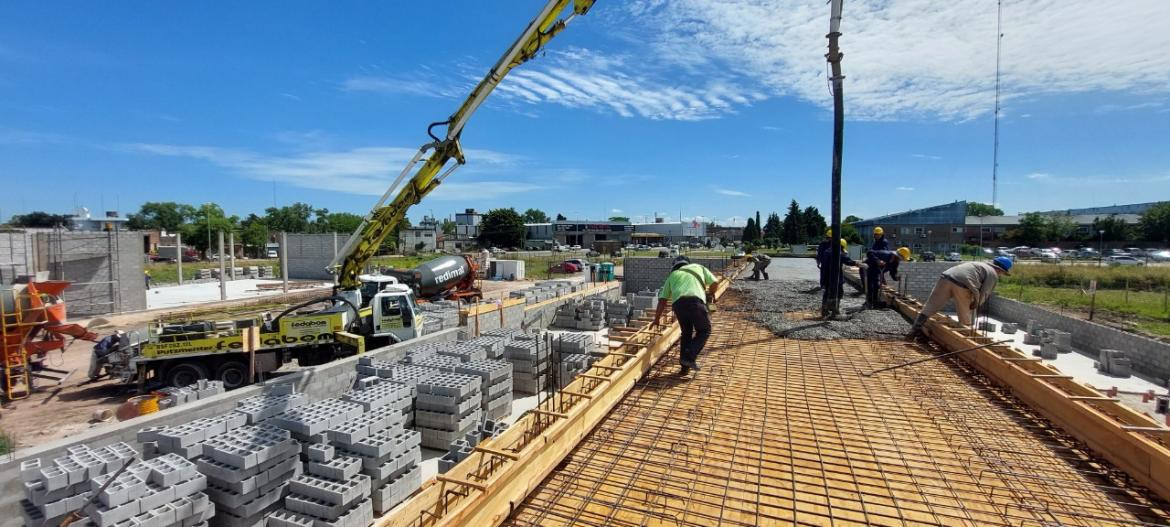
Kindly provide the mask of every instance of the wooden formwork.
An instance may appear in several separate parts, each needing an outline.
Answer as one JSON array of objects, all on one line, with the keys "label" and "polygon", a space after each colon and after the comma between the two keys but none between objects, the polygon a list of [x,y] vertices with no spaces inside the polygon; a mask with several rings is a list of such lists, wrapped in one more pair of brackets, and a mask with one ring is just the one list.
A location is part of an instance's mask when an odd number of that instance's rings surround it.
[{"label": "wooden formwork", "polygon": [[732,310],[721,310],[715,317],[716,330],[700,362],[704,369],[692,380],[679,379],[673,361],[663,359],[525,500],[516,504],[505,525],[641,526],[646,525],[1077,525],[1081,526],[1165,524],[1170,518],[1165,505],[1077,443],[963,361],[930,362],[869,378],[859,373],[924,356],[925,349],[900,342],[846,341],[813,342],[781,339]]}]

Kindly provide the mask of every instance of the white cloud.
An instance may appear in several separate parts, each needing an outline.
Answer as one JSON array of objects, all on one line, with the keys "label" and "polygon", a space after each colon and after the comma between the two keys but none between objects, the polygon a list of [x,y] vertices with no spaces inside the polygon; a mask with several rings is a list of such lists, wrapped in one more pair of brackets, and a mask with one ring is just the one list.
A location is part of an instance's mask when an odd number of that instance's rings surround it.
[{"label": "white cloud", "polygon": [[[842,39],[847,109],[852,119],[891,119],[929,117],[960,121],[991,113],[994,105],[996,34],[995,2],[939,2],[932,0],[853,0],[845,4]],[[1163,0],[1096,1],[1090,0],[1040,0],[1003,4],[1002,74],[1004,99],[1054,92],[1123,91],[1145,94],[1170,92],[1170,3]],[[627,16],[613,18],[624,27],[646,28],[633,37],[650,42],[660,60],[673,62],[680,71],[733,71],[766,88],[770,95],[790,95],[827,107],[832,104],[825,75],[829,7],[824,0],[640,0],[626,4]],[[1037,60],[1035,50],[1043,50],[1043,60]]]},{"label": "white cloud", "polygon": [[611,213],[619,214],[623,212],[623,210],[622,209],[614,208],[612,210],[611,208]]},{"label": "white cloud", "polygon": [[281,92],[283,93],[279,93],[280,96],[287,99],[294,101],[301,101],[302,99],[301,97],[294,94],[289,93],[285,92]]},{"label": "white cloud", "polygon": [[[136,143],[120,145],[121,150],[164,156],[192,158],[203,160],[249,178],[265,181],[278,181],[299,187],[365,195],[381,195],[395,178],[397,173],[414,154],[416,149],[400,147],[364,147],[345,150],[304,152],[281,156],[260,154],[249,150],[206,146],[177,145]],[[451,181],[443,183],[432,195],[437,199],[479,199],[538,190],[546,187],[521,181]],[[521,158],[500,152],[473,149],[464,151],[470,163],[482,164],[477,168],[480,173],[511,167]],[[460,171],[468,171],[470,167],[463,167]]]},{"label": "white cloud", "polygon": [[341,89],[348,92],[370,92],[391,95],[407,95],[433,97],[448,97],[466,96],[470,87],[464,82],[444,82],[431,72],[420,70],[409,76],[358,76],[349,78],[342,82]]},{"label": "white cloud", "polygon": [[1034,172],[1024,176],[1029,179],[1036,180],[1050,179],[1052,176],[1051,174],[1042,172]]},{"label": "white cloud", "polygon": [[914,191],[915,189],[914,187],[900,186],[895,189],[898,191]]},{"label": "white cloud", "polygon": [[922,159],[935,160],[940,160],[941,156],[932,155],[917,153],[911,155],[911,157]]},{"label": "white cloud", "polygon": [[716,193],[728,196],[739,197],[750,197],[751,194],[744,192],[736,190],[717,187],[711,187]]}]

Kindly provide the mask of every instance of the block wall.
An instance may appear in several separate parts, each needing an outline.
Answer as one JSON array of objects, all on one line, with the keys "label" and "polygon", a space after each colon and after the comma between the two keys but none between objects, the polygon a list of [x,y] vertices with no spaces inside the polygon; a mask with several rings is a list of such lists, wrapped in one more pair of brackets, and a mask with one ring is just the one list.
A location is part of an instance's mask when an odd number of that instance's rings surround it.
[{"label": "block wall", "polygon": [[142,310],[146,308],[143,242],[143,233],[134,231],[112,233],[102,232],[70,232],[51,231],[35,233],[34,238],[36,270],[49,271],[51,279],[71,281],[64,294],[70,315],[89,316],[112,313]]},{"label": "block wall", "polygon": [[[153,426],[168,426],[182,424],[199,418],[216,416],[232,411],[239,400],[260,394],[264,385],[252,385],[120,423],[105,426],[74,436],[19,450],[15,454],[5,457],[0,466],[0,517],[14,520],[17,525],[21,516],[19,501],[25,495],[20,476],[20,462],[33,458],[51,459],[62,455],[69,447],[83,443],[94,448],[122,441],[140,448],[136,441],[138,429]],[[294,372],[269,381],[266,384],[295,383],[298,391],[306,394],[310,402],[336,397],[351,388],[355,379],[358,355]],[[372,350],[363,355],[385,360],[396,360],[413,347],[429,343],[455,341],[459,330],[452,328],[406,342]],[[0,525],[11,525],[6,519]]]},{"label": "block wall", "polygon": [[332,280],[333,276],[326,270],[336,253],[346,241],[346,237],[333,233],[327,234],[287,234],[287,251],[289,278],[298,279]]},{"label": "block wall", "polygon": [[28,275],[35,269],[32,233],[28,231],[18,231],[16,232],[0,232],[0,286],[13,284],[17,278]]},{"label": "block wall", "polygon": [[[637,292],[648,289],[656,289],[660,288],[673,267],[673,258],[639,257],[624,258],[623,269],[623,293]],[[718,273],[728,266],[731,260],[727,258],[691,258],[692,263],[698,263],[704,265],[714,273]]]}]

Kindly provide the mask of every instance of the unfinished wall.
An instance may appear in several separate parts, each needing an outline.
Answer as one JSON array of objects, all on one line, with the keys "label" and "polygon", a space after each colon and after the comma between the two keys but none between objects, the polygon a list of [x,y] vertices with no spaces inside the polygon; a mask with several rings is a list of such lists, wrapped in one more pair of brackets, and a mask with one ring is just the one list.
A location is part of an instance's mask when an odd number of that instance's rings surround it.
[{"label": "unfinished wall", "polygon": [[897,289],[901,289],[912,297],[925,301],[942,273],[960,262],[905,262],[898,265],[903,283],[899,284],[888,279],[887,280],[889,286]]},{"label": "unfinished wall", "polygon": [[75,232],[57,230],[34,233],[36,270],[48,271],[52,280],[65,280],[72,283],[64,292],[70,314],[76,316],[88,316],[146,309],[144,263],[142,233],[134,231],[110,232]]},{"label": "unfinished wall", "polygon": [[[624,293],[630,293],[650,289],[659,289],[672,269],[673,258],[641,257],[624,258],[623,265]],[[715,273],[722,271],[732,261],[727,258],[691,258],[692,263],[702,264]]]},{"label": "unfinished wall", "polygon": [[333,233],[327,234],[287,234],[287,253],[289,278],[298,279],[333,280],[333,275],[325,271],[336,253],[346,241],[346,237]]},{"label": "unfinished wall", "polygon": [[[0,517],[6,518],[0,525],[19,525],[21,516],[19,502],[25,495],[20,476],[20,462],[32,458],[51,459],[61,455],[71,446],[83,443],[93,447],[103,446],[121,441],[137,446],[137,431],[148,426],[170,426],[185,423],[195,419],[223,414],[233,410],[238,400],[260,394],[264,385],[255,385],[227,392],[125,422],[102,427],[83,434],[20,450],[0,464]],[[356,366],[359,357],[355,356],[291,373],[272,380],[268,384],[294,382],[299,392],[305,393],[310,403],[338,396],[351,388],[357,375]],[[410,348],[428,343],[454,341],[459,330],[455,328],[441,331],[402,343],[369,351],[363,356],[392,361],[400,358]]]},{"label": "unfinished wall", "polygon": [[29,231],[12,231],[10,232],[0,232],[0,285],[9,285],[14,283],[18,278],[29,275],[35,267],[32,237],[33,233]]}]

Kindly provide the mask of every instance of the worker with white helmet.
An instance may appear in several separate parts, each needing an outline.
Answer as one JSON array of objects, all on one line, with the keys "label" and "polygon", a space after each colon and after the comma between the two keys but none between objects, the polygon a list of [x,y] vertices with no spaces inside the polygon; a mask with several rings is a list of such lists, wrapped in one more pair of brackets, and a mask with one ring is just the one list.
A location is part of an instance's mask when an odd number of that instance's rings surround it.
[{"label": "worker with white helmet", "polygon": [[911,255],[910,249],[906,247],[900,247],[896,251],[874,250],[867,251],[865,259],[866,268],[865,269],[866,307],[874,309],[884,307],[879,295],[880,287],[884,281],[884,277],[887,272],[895,281],[901,280],[898,271],[899,262],[908,261]]},{"label": "worker with white helmet", "polygon": [[973,325],[973,312],[990,298],[994,291],[1000,275],[1009,275],[1013,263],[1009,257],[1000,256],[989,262],[979,261],[965,262],[954,266],[943,272],[933,288],[923,308],[917,317],[907,338],[911,339],[923,337],[922,327],[930,317],[941,310],[949,301],[953,299],[960,324],[968,326]]},{"label": "worker with white helmet", "polygon": [[129,345],[129,337],[123,330],[116,330],[114,333],[101,339],[92,347],[91,358],[88,372],[89,382],[93,382],[104,376],[103,369],[108,362],[108,356],[113,353]]}]

